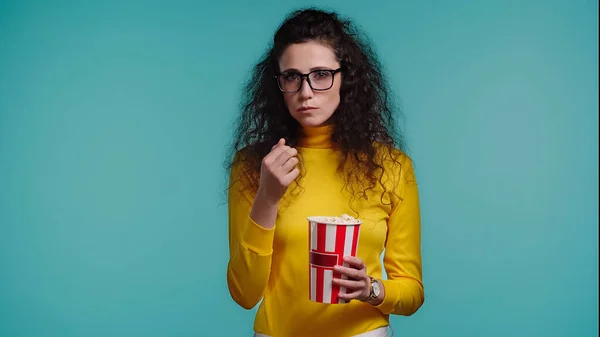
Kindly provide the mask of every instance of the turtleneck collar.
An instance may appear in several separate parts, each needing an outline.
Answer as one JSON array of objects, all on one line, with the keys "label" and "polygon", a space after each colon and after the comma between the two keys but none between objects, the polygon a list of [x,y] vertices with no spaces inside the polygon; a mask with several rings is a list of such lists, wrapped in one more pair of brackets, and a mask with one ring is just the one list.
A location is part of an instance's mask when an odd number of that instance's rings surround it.
[{"label": "turtleneck collar", "polygon": [[322,125],[324,126],[308,127],[301,127],[300,131],[299,144],[300,147],[311,148],[318,148],[322,149],[334,147],[331,138],[334,129],[334,125]]}]

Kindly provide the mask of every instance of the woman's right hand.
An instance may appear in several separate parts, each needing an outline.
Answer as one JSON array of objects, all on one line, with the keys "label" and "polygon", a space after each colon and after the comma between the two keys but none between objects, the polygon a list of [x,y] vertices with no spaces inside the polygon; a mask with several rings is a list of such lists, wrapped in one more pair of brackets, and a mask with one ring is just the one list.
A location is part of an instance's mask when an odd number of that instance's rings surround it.
[{"label": "woman's right hand", "polygon": [[257,197],[272,205],[279,203],[280,199],[284,196],[289,186],[298,176],[300,172],[296,166],[298,163],[297,150],[285,145],[285,140],[282,138],[262,160],[259,185]]}]

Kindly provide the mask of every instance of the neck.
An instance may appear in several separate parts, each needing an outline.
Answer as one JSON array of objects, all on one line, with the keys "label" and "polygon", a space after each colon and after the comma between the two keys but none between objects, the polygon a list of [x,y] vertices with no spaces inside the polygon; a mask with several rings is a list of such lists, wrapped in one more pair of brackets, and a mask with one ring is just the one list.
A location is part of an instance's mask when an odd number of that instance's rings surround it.
[{"label": "neck", "polygon": [[304,126],[300,129],[299,146],[307,148],[330,148],[334,147],[331,138],[334,129],[334,125],[328,124],[329,125],[324,125],[312,127],[306,127]]}]

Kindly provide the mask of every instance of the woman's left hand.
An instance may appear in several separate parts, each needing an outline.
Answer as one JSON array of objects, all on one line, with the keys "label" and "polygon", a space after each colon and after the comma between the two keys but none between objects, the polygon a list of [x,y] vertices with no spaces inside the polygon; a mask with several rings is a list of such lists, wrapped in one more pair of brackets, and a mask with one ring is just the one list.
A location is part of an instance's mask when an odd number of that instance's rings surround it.
[{"label": "woman's left hand", "polygon": [[351,267],[347,267],[336,265],[333,270],[343,275],[347,276],[347,280],[336,278],[333,279],[333,284],[347,288],[346,294],[338,294],[338,298],[348,300],[356,299],[361,301],[365,301],[369,299],[371,290],[371,281],[366,272],[366,266],[360,258],[347,256],[343,260]]}]

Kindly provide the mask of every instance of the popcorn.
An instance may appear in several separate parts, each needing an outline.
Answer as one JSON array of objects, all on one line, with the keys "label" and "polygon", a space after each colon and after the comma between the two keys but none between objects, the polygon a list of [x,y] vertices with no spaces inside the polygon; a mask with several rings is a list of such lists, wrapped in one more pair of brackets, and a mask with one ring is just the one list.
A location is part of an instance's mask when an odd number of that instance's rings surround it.
[{"label": "popcorn", "polygon": [[332,216],[322,217],[322,222],[329,223],[349,224],[353,224],[360,223],[361,221],[351,216],[343,213],[341,217],[336,216]]},{"label": "popcorn", "polygon": [[342,221],[345,222],[356,222],[354,221],[358,220],[353,217],[349,215],[345,214],[343,214],[342,217]]}]

